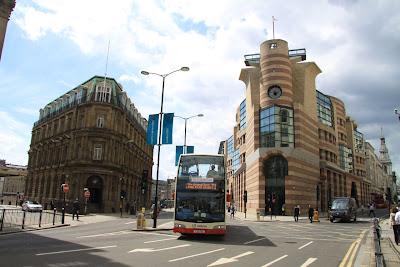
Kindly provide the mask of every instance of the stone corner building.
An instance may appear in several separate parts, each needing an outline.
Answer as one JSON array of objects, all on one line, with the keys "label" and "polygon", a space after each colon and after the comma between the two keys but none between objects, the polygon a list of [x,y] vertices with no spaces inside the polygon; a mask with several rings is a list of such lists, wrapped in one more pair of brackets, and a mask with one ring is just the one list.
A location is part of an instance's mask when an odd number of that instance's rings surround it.
[{"label": "stone corner building", "polygon": [[7,25],[11,14],[14,8],[15,8],[16,2],[15,0],[0,0],[0,61],[1,59],[2,51],[6,33]]},{"label": "stone corner building", "polygon": [[[239,213],[245,211],[244,194],[247,190],[247,212],[254,215],[259,211],[269,211],[270,206],[275,214],[280,214],[284,202],[287,214],[291,214],[294,206],[300,204],[303,215],[308,205],[326,212],[333,198],[339,196],[355,197],[359,205],[365,205],[385,194],[386,188],[392,184],[390,161],[387,156],[380,160],[373,156],[373,149],[364,139],[363,134],[358,131],[356,122],[346,114],[344,103],[338,98],[327,95],[316,89],[315,78],[322,72],[315,62],[306,62],[306,49],[289,50],[287,41],[277,39],[264,41],[260,47],[260,54],[245,55],[246,68],[241,68],[239,79],[245,83],[245,98],[236,110],[236,123],[231,137],[225,141],[224,150],[227,168],[228,188]],[[367,160],[373,166],[374,170],[367,169]]]},{"label": "stone corner building", "polygon": [[69,183],[70,191],[65,195],[67,204],[78,198],[83,201],[84,188],[88,188],[91,193],[88,203],[88,211],[110,212],[114,209],[118,210],[121,203],[121,194],[125,195],[123,202],[133,204],[137,208],[141,206],[148,206],[151,192],[151,183],[153,159],[153,146],[146,144],[146,136],[147,120],[143,118],[130,100],[120,84],[115,79],[95,76],[51,102],[41,109],[39,119],[33,126],[31,143],[29,152],[28,173],[25,193],[28,199],[34,199],[45,205],[53,200],[59,208],[65,198],[60,186],[64,183]]}]

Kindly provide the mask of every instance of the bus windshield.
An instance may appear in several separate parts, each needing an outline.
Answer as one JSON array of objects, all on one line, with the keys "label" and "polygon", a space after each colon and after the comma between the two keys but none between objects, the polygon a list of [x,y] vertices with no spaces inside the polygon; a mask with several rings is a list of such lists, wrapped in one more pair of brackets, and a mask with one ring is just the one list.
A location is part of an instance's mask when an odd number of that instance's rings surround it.
[{"label": "bus windshield", "polygon": [[178,172],[176,190],[176,203],[175,220],[191,222],[223,222],[225,219],[225,175],[223,157],[217,156],[197,155],[195,156],[183,155],[180,162]]}]

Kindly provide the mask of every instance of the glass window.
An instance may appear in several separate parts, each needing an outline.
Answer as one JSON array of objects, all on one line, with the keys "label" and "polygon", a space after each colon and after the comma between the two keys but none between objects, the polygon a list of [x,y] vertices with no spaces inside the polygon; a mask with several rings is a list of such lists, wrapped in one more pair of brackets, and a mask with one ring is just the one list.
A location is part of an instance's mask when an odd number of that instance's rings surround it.
[{"label": "glass window", "polygon": [[98,116],[97,119],[96,126],[99,128],[103,128],[104,126],[104,116]]},{"label": "glass window", "polygon": [[242,129],[246,127],[246,98],[245,101],[244,99],[240,105],[240,129]]},{"label": "glass window", "polygon": [[272,106],[260,111],[260,147],[294,147],[294,138],[293,115],[293,109],[286,107]]},{"label": "glass window", "polygon": [[317,92],[317,115],[320,122],[328,126],[333,127],[333,111],[331,101],[328,96],[325,95],[318,91]]},{"label": "glass window", "polygon": [[95,101],[104,102],[105,102],[109,103],[111,99],[111,88],[107,86],[105,87],[104,88],[104,84],[98,84],[96,87]]},{"label": "glass window", "polygon": [[102,145],[100,144],[95,144],[94,147],[94,152],[93,159],[96,160],[101,160],[102,158]]}]

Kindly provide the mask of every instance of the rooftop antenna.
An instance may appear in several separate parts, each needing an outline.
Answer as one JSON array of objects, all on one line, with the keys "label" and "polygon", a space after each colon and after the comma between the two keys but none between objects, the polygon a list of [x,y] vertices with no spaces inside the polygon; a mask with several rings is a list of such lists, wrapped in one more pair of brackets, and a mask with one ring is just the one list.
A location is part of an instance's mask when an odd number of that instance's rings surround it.
[{"label": "rooftop antenna", "polygon": [[275,39],[275,35],[274,24],[276,20],[277,22],[277,20],[273,15],[272,17],[273,31],[273,39]]},{"label": "rooftop antenna", "polygon": [[108,64],[109,52],[110,44],[110,40],[109,38],[108,45],[107,53],[106,64],[105,72],[104,81],[104,91],[106,87],[106,85],[107,72]]}]

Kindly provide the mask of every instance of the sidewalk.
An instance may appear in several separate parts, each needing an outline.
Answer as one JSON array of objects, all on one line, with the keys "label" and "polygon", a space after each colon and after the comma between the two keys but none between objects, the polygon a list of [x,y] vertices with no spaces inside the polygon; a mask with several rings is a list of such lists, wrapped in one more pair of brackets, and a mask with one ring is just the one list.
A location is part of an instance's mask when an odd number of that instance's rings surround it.
[{"label": "sidewalk", "polygon": [[400,266],[400,245],[396,245],[394,238],[393,230],[390,225],[390,219],[386,219],[380,222],[380,224],[382,233],[381,242],[381,248],[384,258],[385,266],[389,267],[394,266]]}]

